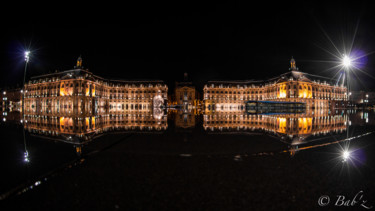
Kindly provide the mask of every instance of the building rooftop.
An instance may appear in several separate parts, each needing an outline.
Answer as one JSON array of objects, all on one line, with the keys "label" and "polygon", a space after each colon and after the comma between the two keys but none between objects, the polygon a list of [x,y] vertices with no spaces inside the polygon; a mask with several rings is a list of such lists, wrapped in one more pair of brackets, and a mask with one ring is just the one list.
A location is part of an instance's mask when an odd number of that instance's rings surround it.
[{"label": "building rooftop", "polygon": [[161,80],[147,79],[128,79],[124,80],[120,79],[106,79],[102,77],[95,75],[91,72],[87,70],[83,69],[72,69],[70,70],[60,71],[58,72],[41,75],[31,77],[30,81],[28,82],[34,82],[45,79],[52,78],[58,78],[61,80],[68,79],[72,79],[80,77],[82,77],[89,80],[96,81],[98,80],[101,81],[109,83],[119,83],[132,84],[149,83],[153,84],[158,83],[163,83],[165,82]]},{"label": "building rooftop", "polygon": [[185,82],[176,82],[176,87],[187,87],[185,86],[190,87],[194,87],[194,86],[192,82],[187,82],[183,81]]},{"label": "building rooftop", "polygon": [[277,83],[290,80],[306,82],[312,82],[321,83],[334,86],[336,82],[337,81],[332,78],[325,77],[311,74],[299,71],[299,70],[296,66],[295,60],[292,56],[291,62],[290,60],[291,67],[288,72],[287,72],[276,77],[264,80],[216,80],[208,81],[208,85],[212,84],[229,85],[250,85],[262,86],[271,83]]},{"label": "building rooftop", "polygon": [[83,78],[88,80],[97,81],[102,81],[111,84],[143,84],[147,83],[152,84],[164,83],[165,82],[161,80],[145,79],[134,80],[130,79],[123,80],[121,79],[106,79],[102,77],[95,75],[87,69],[83,69],[82,62],[82,58],[80,55],[77,60],[77,64],[74,68],[74,69],[62,71],[57,71],[54,73],[45,74],[31,77],[29,83],[36,83],[41,80],[48,79],[53,79],[53,78],[62,80],[67,79]]}]

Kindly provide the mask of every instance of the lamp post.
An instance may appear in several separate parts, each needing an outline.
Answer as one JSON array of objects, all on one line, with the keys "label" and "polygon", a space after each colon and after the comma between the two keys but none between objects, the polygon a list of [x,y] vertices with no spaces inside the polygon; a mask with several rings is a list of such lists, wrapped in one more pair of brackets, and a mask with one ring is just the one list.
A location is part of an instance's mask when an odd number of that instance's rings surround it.
[{"label": "lamp post", "polygon": [[23,87],[22,106],[22,112],[24,115],[24,105],[25,91],[26,93],[25,86],[25,81],[26,75],[27,65],[29,61],[30,57],[30,51],[26,51],[25,54],[25,67],[24,72]]},{"label": "lamp post", "polygon": [[349,138],[349,116],[348,112],[349,94],[349,80],[348,82],[349,75],[349,71],[352,64],[351,59],[350,57],[344,54],[342,60],[342,64],[345,69],[346,77],[347,90],[346,94],[347,100],[346,109],[347,113],[346,120],[347,134],[347,138]]},{"label": "lamp post", "polygon": [[348,82],[349,75],[349,71],[352,64],[351,58],[344,54],[342,60],[342,64],[345,69],[346,78],[347,90],[346,94],[347,98],[347,103],[346,107],[348,107],[349,99],[349,80]]},{"label": "lamp post", "polygon": [[[22,111],[23,123],[26,124],[25,117],[25,98],[24,100],[26,91],[25,88],[25,82],[27,66],[28,63],[30,58],[30,51],[26,51],[25,54],[25,65],[24,74],[23,87],[22,104]],[[25,133],[25,129],[23,126],[24,147],[25,147],[24,157],[24,161],[27,163],[31,162],[30,161],[29,158],[29,154],[27,150],[26,141]]]}]

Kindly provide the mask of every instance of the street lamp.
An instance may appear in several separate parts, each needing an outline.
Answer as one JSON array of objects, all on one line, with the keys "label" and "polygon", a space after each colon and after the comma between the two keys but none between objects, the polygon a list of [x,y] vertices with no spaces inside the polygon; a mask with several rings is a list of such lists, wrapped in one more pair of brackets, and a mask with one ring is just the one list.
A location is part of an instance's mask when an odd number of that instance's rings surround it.
[{"label": "street lamp", "polygon": [[[347,100],[349,103],[349,81],[348,83],[349,75],[349,71],[352,65],[352,59],[348,56],[344,54],[342,58],[342,62],[341,60],[342,65],[344,68],[346,72],[345,71],[346,77],[347,91],[346,95],[347,93]],[[348,102],[347,105],[348,107]]]},{"label": "street lamp", "polygon": [[344,150],[342,153],[343,162],[347,162],[345,161],[350,160],[351,156],[351,154],[348,150]]},{"label": "street lamp", "polygon": [[30,51],[26,51],[24,54],[25,58],[25,63],[24,78],[23,85],[25,85],[25,81],[26,75],[27,65],[29,61],[30,57],[30,53],[32,53]]},{"label": "street lamp", "polygon": [[[27,65],[30,59],[30,51],[26,51],[24,54],[25,58],[25,62],[24,77],[23,84],[22,101],[22,110],[24,123],[26,123],[25,118],[25,104],[24,106],[25,98],[24,100],[26,91],[25,88],[25,83],[26,75]],[[27,163],[29,163],[30,162],[29,157],[29,152],[28,154],[26,143],[25,129],[23,126],[24,147],[25,147],[24,157],[24,161]]]},{"label": "street lamp", "polygon": [[25,54],[25,61],[28,62],[29,61],[30,51],[26,51]]},{"label": "street lamp", "polygon": [[[347,91],[346,94],[347,100],[346,109],[348,109],[349,99],[349,80],[348,82],[349,76],[349,72],[350,68],[352,65],[352,59],[348,56],[344,54],[341,63],[342,61],[342,66],[344,67],[346,76]],[[346,122],[347,132],[347,139],[349,136],[349,116],[347,112]],[[349,153],[347,151],[343,154],[345,162],[348,156],[349,158]]]},{"label": "street lamp", "polygon": [[24,156],[24,162],[29,163],[30,161],[28,151],[25,151]]},{"label": "street lamp", "polygon": [[25,51],[24,55],[25,57],[25,65],[24,74],[23,87],[22,94],[23,92],[22,103],[22,113],[24,113],[24,104],[25,92],[27,92],[23,89],[25,89],[25,83],[26,75],[27,65],[29,61],[30,57],[30,53],[32,52],[28,51]]},{"label": "street lamp", "polygon": [[349,57],[346,55],[345,54],[342,60],[342,64],[345,68],[349,68],[350,67],[352,62],[351,61],[350,57]]}]

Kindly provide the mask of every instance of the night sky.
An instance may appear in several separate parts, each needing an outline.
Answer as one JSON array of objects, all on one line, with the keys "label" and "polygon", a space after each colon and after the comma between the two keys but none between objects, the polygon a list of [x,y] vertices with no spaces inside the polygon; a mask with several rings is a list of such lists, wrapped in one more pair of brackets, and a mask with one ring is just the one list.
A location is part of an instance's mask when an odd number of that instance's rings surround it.
[{"label": "night sky", "polygon": [[177,4],[150,4],[146,3],[118,5],[99,3],[95,5],[51,5],[44,8],[29,8],[15,20],[10,16],[3,17],[1,48],[1,73],[0,88],[22,85],[24,66],[23,51],[28,48],[33,52],[26,77],[62,70],[72,69],[78,57],[82,55],[84,67],[100,77],[118,79],[163,79],[172,89],[176,80],[181,81],[185,71],[200,90],[208,80],[223,79],[232,79],[236,80],[253,79],[259,80],[273,77],[289,71],[289,61],[293,55],[301,71],[333,78],[340,68],[334,68],[336,59],[333,55],[339,55],[334,46],[343,54],[353,41],[352,51],[362,53],[360,69],[352,75],[354,89],[375,90],[374,80],[375,44],[375,14],[368,2],[353,1],[335,2],[315,2],[306,3],[287,1],[283,3],[275,4],[269,1],[261,1],[256,4],[245,1],[232,1],[228,3],[194,3],[188,1]]}]

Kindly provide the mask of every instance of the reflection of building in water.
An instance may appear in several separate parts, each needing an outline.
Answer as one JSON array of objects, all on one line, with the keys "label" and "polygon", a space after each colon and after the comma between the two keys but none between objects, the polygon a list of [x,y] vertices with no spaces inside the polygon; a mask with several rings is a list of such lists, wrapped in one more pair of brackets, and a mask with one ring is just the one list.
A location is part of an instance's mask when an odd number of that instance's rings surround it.
[{"label": "reflection of building in water", "polygon": [[168,111],[168,118],[171,118],[174,122],[175,127],[174,128],[174,132],[179,134],[178,139],[187,142],[192,138],[193,132],[197,123],[200,118],[199,117],[199,111],[198,109],[186,110],[177,110],[173,109]]},{"label": "reflection of building in water", "polygon": [[187,73],[184,73],[184,81],[182,82],[176,82],[175,89],[175,104],[178,105],[183,106],[183,108],[187,109],[191,109],[193,105],[194,106],[197,106],[197,94],[195,86],[192,85],[194,84],[190,81],[188,81],[188,77]]},{"label": "reflection of building in water", "polygon": [[375,121],[374,112],[373,112],[370,110],[349,110],[349,114],[350,118],[349,125],[365,126],[366,125],[375,125]]},{"label": "reflection of building in water", "polygon": [[21,118],[21,112],[17,111],[11,111],[3,110],[5,111],[0,111],[0,121],[3,122],[18,122],[16,123],[20,122]]},{"label": "reflection of building in water", "polygon": [[176,128],[181,128],[185,129],[190,128],[194,128],[196,123],[196,117],[193,111],[192,111],[188,113],[184,112],[181,110],[177,110],[177,111],[175,114],[175,124]]},{"label": "reflection of building in water", "polygon": [[121,114],[130,111],[137,111],[146,112],[156,106],[162,106],[167,98],[167,87],[163,81],[155,80],[123,81],[125,80],[109,80],[94,75],[87,70],[82,69],[82,59],[78,58],[76,69],[33,77],[25,86],[25,114],[34,115],[39,115],[43,113],[48,115],[69,116],[81,115],[85,116],[98,115],[107,113],[112,114]]},{"label": "reflection of building in water", "polygon": [[349,93],[349,99],[353,104],[360,105],[365,105],[363,106],[370,105],[374,105],[375,103],[375,92],[356,91],[355,91],[353,91]]},{"label": "reflection of building in water", "polygon": [[222,112],[213,114],[205,115],[204,116],[203,128],[208,131],[216,131],[220,132],[225,131],[240,132],[244,132],[257,130],[261,130],[280,135],[281,136],[286,136],[294,141],[305,138],[310,135],[314,135],[325,134],[331,132],[343,132],[346,128],[346,116],[338,115],[330,115],[326,113],[313,114],[312,112],[309,114],[291,114],[269,115],[248,115],[238,112],[239,113],[227,112]]},{"label": "reflection of building in water", "polygon": [[25,125],[25,129],[34,134],[56,137],[60,137],[66,141],[78,143],[84,141],[88,141],[100,134],[117,131],[118,132],[141,132],[145,133],[150,132],[164,131],[168,127],[166,114],[160,112],[155,116],[152,111],[146,112],[129,112],[118,115],[107,115],[79,117],[81,116],[71,117],[46,116],[29,115],[25,116],[26,123]]},{"label": "reflection of building in water", "polygon": [[18,88],[16,89],[0,90],[0,110],[3,111],[11,111],[9,112],[16,111],[20,111],[21,93],[22,92],[20,88]]},{"label": "reflection of building in water", "polygon": [[245,102],[249,100],[264,101],[264,100],[275,101],[301,102],[306,103],[308,108],[321,108],[342,107],[347,99],[346,87],[335,85],[335,81],[328,78],[308,74],[299,71],[295,64],[295,60],[292,58],[290,71],[275,78],[270,79],[266,81],[209,81],[207,85],[204,86],[204,98],[206,110],[229,111],[245,110]]}]

